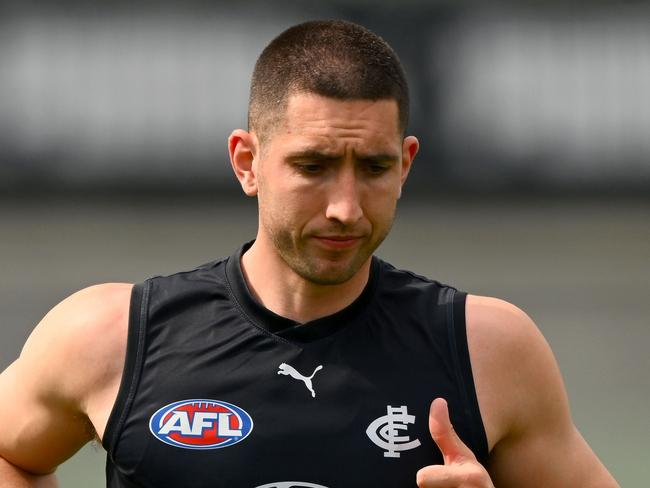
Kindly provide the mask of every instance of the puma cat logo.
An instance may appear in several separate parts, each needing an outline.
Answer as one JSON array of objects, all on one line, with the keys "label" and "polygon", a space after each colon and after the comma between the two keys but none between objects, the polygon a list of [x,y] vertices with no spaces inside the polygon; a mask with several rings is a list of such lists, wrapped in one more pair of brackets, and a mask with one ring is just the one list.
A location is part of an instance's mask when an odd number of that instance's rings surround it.
[{"label": "puma cat logo", "polygon": [[311,392],[312,398],[316,396],[314,389],[313,390],[312,380],[315,374],[324,367],[321,365],[317,366],[311,376],[307,377],[301,374],[294,368],[286,363],[282,363],[279,367],[277,374],[287,375],[297,380],[303,381],[308,390]]}]

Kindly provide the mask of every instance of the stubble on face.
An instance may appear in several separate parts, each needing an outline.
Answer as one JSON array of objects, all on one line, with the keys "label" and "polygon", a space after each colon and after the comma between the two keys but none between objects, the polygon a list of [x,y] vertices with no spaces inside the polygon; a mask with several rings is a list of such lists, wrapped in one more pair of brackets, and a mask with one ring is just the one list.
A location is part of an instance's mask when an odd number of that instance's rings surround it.
[{"label": "stubble on face", "polygon": [[[310,234],[302,235],[293,232],[290,223],[282,223],[275,221],[271,215],[261,218],[261,223],[272,242],[277,253],[290,269],[304,280],[317,285],[337,285],[345,283],[355,276],[387,236],[392,226],[394,213],[387,218],[386,226],[374,233],[371,229],[369,234],[365,235],[358,248],[353,251],[327,253],[315,248],[314,244],[309,241],[314,238]],[[340,224],[330,224],[326,230],[327,233],[343,235],[354,234],[356,229],[349,229]],[[318,229],[322,232],[326,229]]]},{"label": "stubble on face", "polygon": [[[266,146],[269,142],[268,138],[260,147],[260,157],[257,175],[258,193],[259,225],[263,232],[263,238],[268,240],[275,254],[297,275],[306,281],[318,285],[340,285],[352,279],[369,260],[372,255],[389,233],[394,219],[398,189],[392,188],[392,184],[376,187],[377,194],[368,196],[369,190],[365,190],[364,202],[360,204],[365,214],[358,222],[347,224],[337,219],[324,219],[322,213],[327,204],[326,200],[320,207],[321,190],[312,191],[308,184],[303,188],[297,183],[284,184],[285,178],[293,178],[283,173],[285,166],[277,162],[282,160],[283,143],[277,143],[273,151]],[[397,127],[384,129],[386,119],[396,118],[396,106],[384,107],[373,114],[375,122],[360,137],[373,130],[384,130],[391,137],[397,132]],[[318,238],[328,236],[359,236],[358,242],[350,248],[338,249],[322,245]],[[287,127],[286,121],[279,133],[305,132],[304,125],[294,121],[295,126]],[[372,104],[368,102],[360,102],[362,110]],[[326,100],[326,104],[338,104],[342,102]],[[334,138],[330,132],[326,132],[327,137]],[[336,126],[336,120],[330,124]],[[297,121],[304,120],[298,116]]]},{"label": "stubble on face", "polygon": [[[297,226],[295,217],[289,209],[301,208],[300,202],[285,202],[281,196],[275,197],[269,194],[263,177],[258,176],[260,189],[259,196],[259,225],[264,229],[264,233],[270,240],[276,253],[292,271],[303,279],[315,285],[338,285],[349,281],[364,265],[387,236],[392,226],[394,210],[386,216],[381,228],[373,227],[367,220],[354,227],[347,226],[339,222],[328,222],[318,226],[310,222],[303,227]],[[313,242],[316,236],[324,235],[362,235],[361,241],[354,249],[338,251],[327,251],[320,248]],[[308,194],[303,198],[309,198]]]}]

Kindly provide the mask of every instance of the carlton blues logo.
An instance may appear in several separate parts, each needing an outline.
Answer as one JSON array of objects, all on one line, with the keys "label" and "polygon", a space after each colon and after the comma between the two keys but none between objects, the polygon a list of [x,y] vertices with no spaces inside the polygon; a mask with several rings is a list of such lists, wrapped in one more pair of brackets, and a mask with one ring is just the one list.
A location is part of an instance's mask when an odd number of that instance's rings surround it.
[{"label": "carlton blues logo", "polygon": [[251,432],[253,428],[253,422],[249,414],[238,406],[221,401],[206,399],[191,399],[175,402],[165,406],[154,413],[150,420],[149,425],[150,430],[155,437],[164,443],[181,448],[194,449],[216,449],[231,446],[245,439]]}]

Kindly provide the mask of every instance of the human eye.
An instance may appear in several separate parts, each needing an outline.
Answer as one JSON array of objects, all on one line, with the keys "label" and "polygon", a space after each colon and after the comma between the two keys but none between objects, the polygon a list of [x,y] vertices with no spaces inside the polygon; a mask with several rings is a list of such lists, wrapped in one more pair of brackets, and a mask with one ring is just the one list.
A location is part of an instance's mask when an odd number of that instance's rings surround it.
[{"label": "human eye", "polygon": [[310,162],[300,162],[295,165],[296,169],[301,173],[307,175],[318,175],[324,171],[324,166],[322,163]]},{"label": "human eye", "polygon": [[381,175],[387,172],[391,165],[387,163],[379,162],[371,162],[365,165],[366,170],[370,175],[377,176]]}]

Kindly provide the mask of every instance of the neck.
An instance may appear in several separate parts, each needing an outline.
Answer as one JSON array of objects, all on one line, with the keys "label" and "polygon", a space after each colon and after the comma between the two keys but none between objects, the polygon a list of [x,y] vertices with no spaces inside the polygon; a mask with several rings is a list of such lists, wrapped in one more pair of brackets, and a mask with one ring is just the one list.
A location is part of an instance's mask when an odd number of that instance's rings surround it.
[{"label": "neck", "polygon": [[244,277],[251,292],[262,305],[277,314],[300,323],[305,323],[335,313],[349,305],[361,294],[369,279],[371,259],[370,257],[354,276],[346,282],[335,285],[320,285],[306,280],[292,270],[278,254],[273,245],[258,236],[258,240],[243,255],[241,264]]}]

